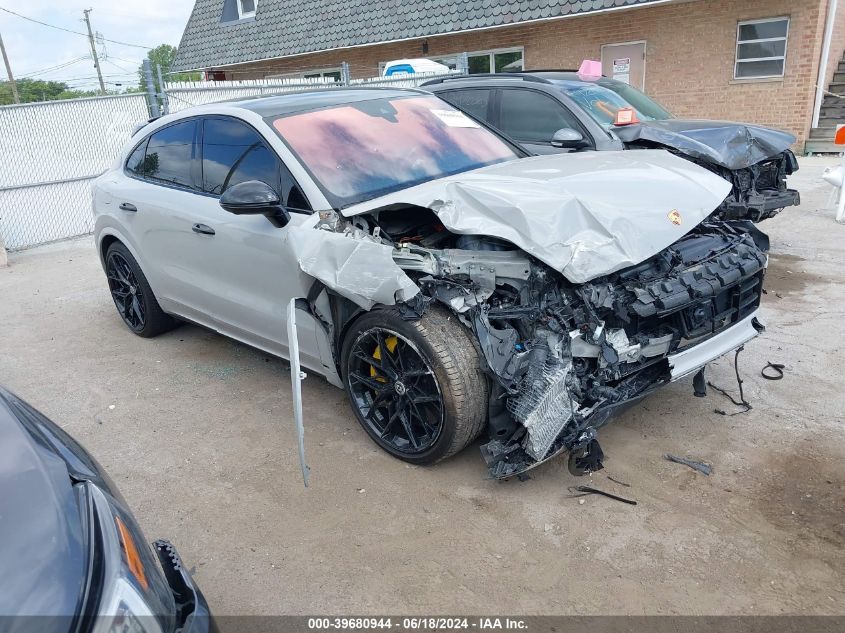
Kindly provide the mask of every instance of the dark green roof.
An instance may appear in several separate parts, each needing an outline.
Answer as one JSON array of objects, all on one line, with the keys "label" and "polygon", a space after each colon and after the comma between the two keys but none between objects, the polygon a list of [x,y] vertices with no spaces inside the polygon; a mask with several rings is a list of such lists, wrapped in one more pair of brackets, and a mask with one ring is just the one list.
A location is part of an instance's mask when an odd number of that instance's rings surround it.
[{"label": "dark green roof", "polygon": [[549,19],[659,2],[663,0],[258,0],[255,18],[237,20],[236,0],[197,0],[184,33],[173,70],[196,70],[325,50],[445,34],[464,30],[494,27],[534,20]]}]

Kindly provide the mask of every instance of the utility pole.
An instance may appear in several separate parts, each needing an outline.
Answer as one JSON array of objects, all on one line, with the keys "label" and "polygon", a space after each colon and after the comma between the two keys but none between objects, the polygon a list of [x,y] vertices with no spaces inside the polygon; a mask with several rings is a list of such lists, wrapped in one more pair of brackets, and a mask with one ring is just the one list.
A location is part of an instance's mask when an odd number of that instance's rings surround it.
[{"label": "utility pole", "polygon": [[2,39],[2,35],[0,35],[0,48],[8,77],[11,87],[13,98],[15,103],[20,103],[20,98],[15,80],[11,68],[4,44]]},{"label": "utility pole", "polygon": [[84,20],[87,26],[89,41],[95,69],[96,69],[99,80],[100,89],[102,94],[105,95],[106,91],[100,66],[96,49],[95,42],[90,22],[89,14],[93,9],[87,9],[83,11],[84,15]]},{"label": "utility pole", "polygon": [[161,112],[159,107],[158,98],[155,88],[150,60],[148,58],[143,60],[142,65],[144,77],[147,89],[147,93],[150,113],[153,118],[157,118],[161,116]]}]

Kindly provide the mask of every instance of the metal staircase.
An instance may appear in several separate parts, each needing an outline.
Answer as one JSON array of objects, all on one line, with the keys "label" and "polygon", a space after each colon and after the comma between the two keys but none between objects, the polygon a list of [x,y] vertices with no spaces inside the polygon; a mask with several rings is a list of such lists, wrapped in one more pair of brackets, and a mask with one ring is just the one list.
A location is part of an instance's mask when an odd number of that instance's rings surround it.
[{"label": "metal staircase", "polygon": [[832,81],[829,85],[821,107],[819,123],[818,127],[811,129],[808,139],[805,144],[805,153],[809,154],[818,153],[841,153],[844,149],[840,146],[834,145],[833,140],[837,125],[845,122],[845,53],[840,60]]}]

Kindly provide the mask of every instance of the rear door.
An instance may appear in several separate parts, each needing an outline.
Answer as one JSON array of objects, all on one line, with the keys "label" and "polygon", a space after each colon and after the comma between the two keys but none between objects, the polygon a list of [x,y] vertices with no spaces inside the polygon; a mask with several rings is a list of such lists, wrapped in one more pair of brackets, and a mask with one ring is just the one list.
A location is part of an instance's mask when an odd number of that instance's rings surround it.
[{"label": "rear door", "polygon": [[120,192],[120,208],[130,226],[143,260],[144,271],[162,307],[168,311],[174,311],[203,324],[215,326],[197,311],[190,297],[196,287],[195,281],[186,266],[185,239],[190,233],[190,219],[194,217],[201,199],[197,155],[198,147],[199,119],[193,118],[174,123],[156,131],[131,154],[126,164],[127,184]]},{"label": "rear door", "polygon": [[494,118],[494,125],[508,136],[522,145],[525,149],[534,154],[552,154],[570,151],[566,149],[553,147],[550,142],[555,132],[564,128],[569,128],[580,132],[589,143],[593,141],[575,115],[555,98],[541,91],[525,88],[516,87],[499,89],[497,114]]}]

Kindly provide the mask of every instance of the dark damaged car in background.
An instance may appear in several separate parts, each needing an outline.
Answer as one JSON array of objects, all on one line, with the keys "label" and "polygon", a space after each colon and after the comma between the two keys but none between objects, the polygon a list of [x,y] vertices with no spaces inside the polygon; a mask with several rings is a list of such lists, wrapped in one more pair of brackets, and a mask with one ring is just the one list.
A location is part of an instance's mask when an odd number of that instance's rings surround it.
[{"label": "dark damaged car in background", "polygon": [[0,629],[13,633],[93,633],[116,631],[143,633],[205,633],[217,630],[206,603],[169,541],[158,540],[150,548],[121,494],[93,457],[62,429],[18,397],[0,388],[0,574]]},{"label": "dark damaged car in background", "polygon": [[730,192],[714,211],[722,219],[746,219],[757,222],[773,217],[784,208],[800,204],[799,192],[787,187],[786,177],[798,170],[798,163],[790,148],[796,140],[793,135],[774,129],[743,123],[675,118],[656,101],[623,81],[572,71],[533,71],[520,73],[456,76],[424,83],[423,87],[479,120],[496,128],[534,155],[587,150],[664,149],[693,162],[722,177],[732,185]]},{"label": "dark damaged car in background", "polygon": [[136,133],[114,166],[94,183],[95,240],[118,313],[132,332],[150,338],[189,320],[301,365],[346,390],[354,414],[366,433],[389,454],[413,463],[430,464],[454,455],[480,436],[490,476],[505,479],[569,450],[571,471],[581,474],[602,466],[596,432],[620,410],[674,380],[688,376],[755,337],[769,240],[749,222],[713,218],[732,186],[711,171],[663,150],[576,153],[533,157],[437,97],[418,90],[336,89],[199,106],[157,120]]}]

